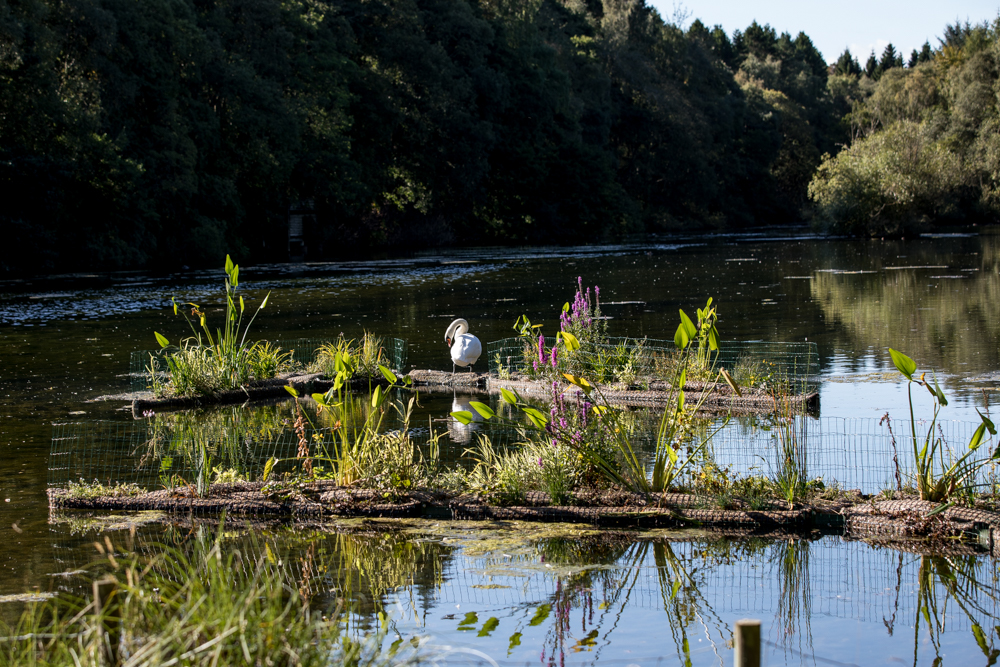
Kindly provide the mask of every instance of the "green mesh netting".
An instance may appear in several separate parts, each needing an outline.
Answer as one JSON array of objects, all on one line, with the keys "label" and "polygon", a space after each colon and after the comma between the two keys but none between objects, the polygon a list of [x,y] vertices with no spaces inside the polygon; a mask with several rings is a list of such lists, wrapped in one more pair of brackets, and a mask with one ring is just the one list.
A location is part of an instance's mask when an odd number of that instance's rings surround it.
[{"label": "green mesh netting", "polygon": [[[709,361],[733,374],[738,382],[750,386],[782,384],[795,393],[814,391],[819,370],[819,358],[817,344],[810,342],[723,341],[718,351],[710,354]],[[641,338],[612,337],[600,345],[582,341],[580,350],[574,352],[570,358],[557,361],[560,370],[582,375],[591,381],[631,383],[657,379],[669,380],[672,376],[680,353],[672,340]],[[513,337],[487,343],[490,376],[501,377],[515,373],[534,375],[536,361],[542,372],[551,358],[539,359],[538,340]],[[556,338],[545,338],[547,350],[556,344]],[[694,375],[689,369],[689,379]]]}]

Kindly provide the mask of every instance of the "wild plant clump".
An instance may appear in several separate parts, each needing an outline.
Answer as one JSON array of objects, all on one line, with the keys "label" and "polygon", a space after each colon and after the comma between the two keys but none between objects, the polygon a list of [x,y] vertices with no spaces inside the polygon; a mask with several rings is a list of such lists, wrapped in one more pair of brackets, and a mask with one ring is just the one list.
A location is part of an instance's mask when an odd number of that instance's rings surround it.
[{"label": "wild plant clump", "polygon": [[[157,665],[178,663],[191,666],[250,664],[265,665],[316,665],[389,663],[392,653],[379,658],[384,631],[363,639],[346,638],[341,608],[313,609],[303,586],[283,568],[268,568],[265,560],[249,561],[238,551],[223,553],[220,540],[198,540],[191,557],[172,547],[151,558],[116,558],[112,542],[106,538],[105,544],[97,543],[106,560],[116,591],[104,613],[92,613],[86,599],[61,596],[28,607],[14,628],[0,620],[0,665],[86,665],[119,664],[107,654],[111,653],[127,665]],[[116,627],[117,635],[107,634],[107,627]]]},{"label": "wild plant clump", "polygon": [[[161,382],[152,359],[149,369],[154,391],[157,395],[208,395],[245,386],[253,382],[272,378],[294,366],[290,354],[267,342],[247,342],[246,338],[250,327],[257,316],[267,305],[269,293],[244,328],[242,322],[246,306],[243,296],[238,296],[238,306],[235,292],[239,282],[239,268],[227,254],[225,267],[226,315],[224,327],[216,330],[214,335],[208,326],[206,314],[198,304],[188,302],[185,306],[190,308],[191,318],[173,298],[174,315],[182,313],[194,335],[182,340],[179,346],[172,346],[167,338],[155,331],[154,335],[166,359],[169,379],[166,385]],[[191,317],[198,318],[199,324],[197,328]]]},{"label": "wild plant clump", "polygon": [[386,366],[388,363],[383,339],[365,331],[360,341],[348,340],[341,335],[334,341],[325,344],[319,348],[316,359],[309,367],[309,371],[322,373],[328,377],[334,377],[338,374],[337,357],[350,359],[353,372],[351,378],[358,377],[375,377],[379,375],[379,366]]}]

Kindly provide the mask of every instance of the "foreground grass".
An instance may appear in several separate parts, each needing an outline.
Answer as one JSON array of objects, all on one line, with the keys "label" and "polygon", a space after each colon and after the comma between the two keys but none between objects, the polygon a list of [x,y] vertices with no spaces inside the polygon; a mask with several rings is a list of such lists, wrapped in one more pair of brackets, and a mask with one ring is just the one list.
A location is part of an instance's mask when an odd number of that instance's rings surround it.
[{"label": "foreground grass", "polygon": [[[154,557],[124,562],[115,558],[109,539],[101,547],[118,587],[119,611],[109,613],[122,619],[110,625],[121,633],[114,645],[121,665],[365,665],[401,661],[401,656],[379,655],[380,635],[358,643],[345,635],[340,610],[316,611],[298,591],[298,584],[277,568],[264,568],[265,562],[247,563],[237,551],[225,556],[216,540],[197,547],[191,557],[170,547]],[[92,600],[61,596],[28,607],[15,628],[0,622],[0,665],[107,665],[108,635],[103,631],[109,614],[98,615]]]}]

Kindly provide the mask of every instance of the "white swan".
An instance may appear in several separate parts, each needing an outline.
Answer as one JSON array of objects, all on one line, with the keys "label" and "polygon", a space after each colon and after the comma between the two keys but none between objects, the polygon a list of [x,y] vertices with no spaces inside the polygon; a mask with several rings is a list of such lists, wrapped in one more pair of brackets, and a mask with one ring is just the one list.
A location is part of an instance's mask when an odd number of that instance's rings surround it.
[{"label": "white swan", "polygon": [[482,346],[478,338],[468,333],[468,324],[466,320],[460,318],[452,322],[446,330],[445,341],[450,348],[454,375],[456,366],[469,367],[471,372],[474,364],[482,354]]}]

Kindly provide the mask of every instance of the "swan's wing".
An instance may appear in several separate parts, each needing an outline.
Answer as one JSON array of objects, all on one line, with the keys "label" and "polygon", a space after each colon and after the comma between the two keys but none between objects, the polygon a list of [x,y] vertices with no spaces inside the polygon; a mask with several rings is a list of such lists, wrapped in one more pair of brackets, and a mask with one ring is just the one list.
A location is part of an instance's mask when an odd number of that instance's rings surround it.
[{"label": "swan's wing", "polygon": [[463,367],[476,363],[482,353],[482,346],[478,338],[470,334],[465,334],[457,338],[451,349],[451,353],[452,359],[455,364]]}]

